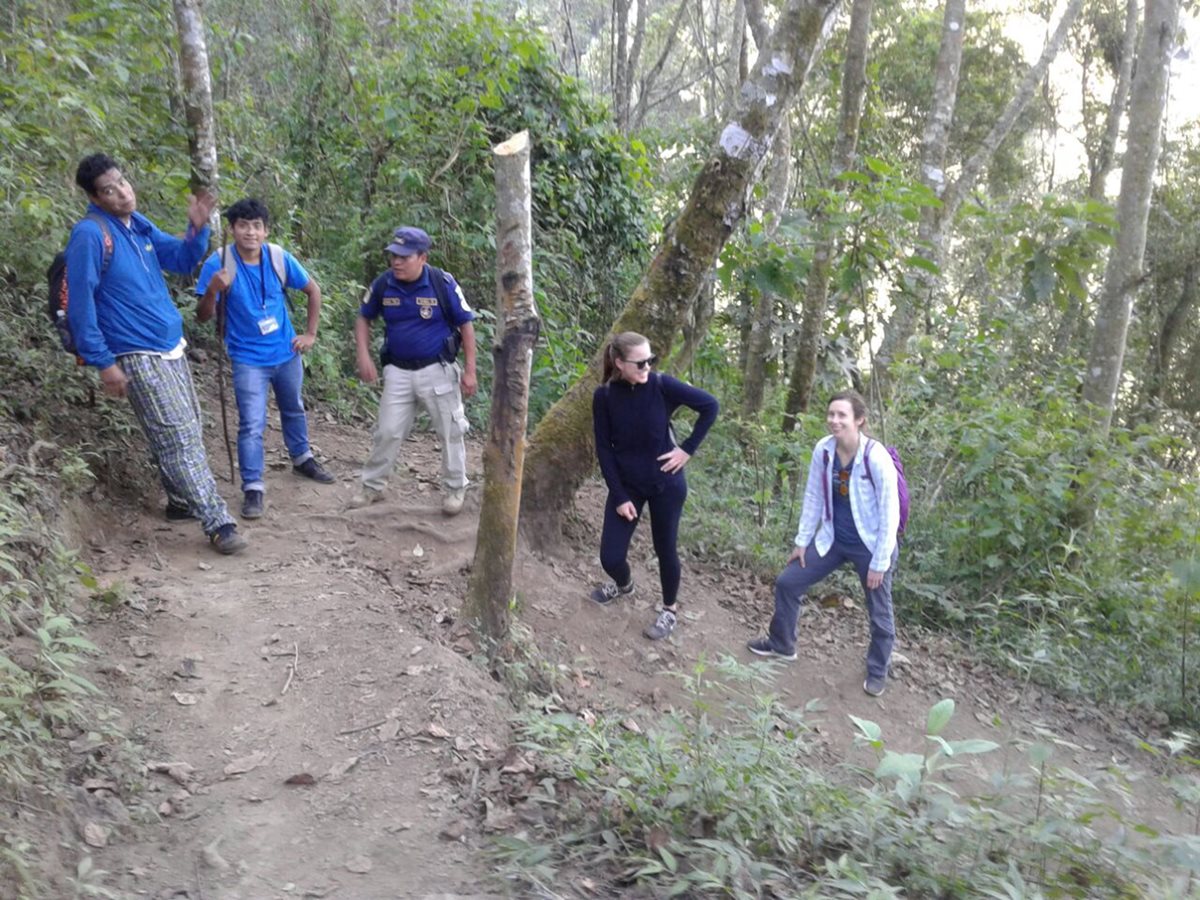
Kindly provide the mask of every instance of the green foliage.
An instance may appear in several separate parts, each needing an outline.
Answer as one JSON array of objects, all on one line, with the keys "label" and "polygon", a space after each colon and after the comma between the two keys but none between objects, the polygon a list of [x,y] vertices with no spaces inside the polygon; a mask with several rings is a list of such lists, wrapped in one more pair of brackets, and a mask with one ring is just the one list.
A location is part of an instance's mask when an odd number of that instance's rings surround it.
[{"label": "green foliage", "polygon": [[[64,549],[35,502],[46,491],[49,482],[32,457],[28,464],[9,464],[0,473],[5,489],[0,495],[0,791],[8,799],[34,795],[37,791],[55,793],[64,768],[55,739],[56,729],[78,730],[96,716],[96,689],[79,671],[82,661],[97,648],[83,635],[69,606],[78,584],[96,586],[88,570]],[[37,896],[39,850],[24,838],[20,824],[13,824],[0,841],[0,878],[21,890],[22,896]]]},{"label": "green foliage", "polygon": [[888,751],[881,729],[873,722],[854,718],[863,745],[875,751],[879,760],[871,775],[848,766],[842,777],[824,775],[813,763],[804,716],[757,692],[770,677],[770,666],[743,667],[725,657],[712,670],[702,661],[685,680],[689,706],[656,716],[653,728],[533,710],[519,719],[523,747],[535,753],[539,779],[529,802],[542,811],[542,823],[495,841],[508,880],[526,888],[567,883],[586,875],[594,892],[638,891],[649,896],[812,897],[1094,897],[1182,896],[1175,880],[1200,866],[1194,845],[1162,838],[1126,845],[1104,838],[1104,820],[1122,818],[1091,783],[1069,769],[1051,764],[1052,745],[1016,745],[1025,758],[1015,772],[998,771],[978,796],[964,797],[944,775],[964,758],[998,750],[995,741],[943,737],[953,714],[953,701],[943,700],[929,711],[925,755]]}]

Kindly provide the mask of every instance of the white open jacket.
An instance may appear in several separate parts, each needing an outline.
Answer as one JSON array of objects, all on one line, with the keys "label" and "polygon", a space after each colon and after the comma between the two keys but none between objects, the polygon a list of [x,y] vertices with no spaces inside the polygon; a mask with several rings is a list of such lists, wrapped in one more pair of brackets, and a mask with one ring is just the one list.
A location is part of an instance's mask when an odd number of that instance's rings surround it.
[{"label": "white open jacket", "polygon": [[[888,571],[897,543],[897,532],[900,516],[896,468],[886,448],[875,439],[861,434],[851,473],[849,500],[855,524],[861,538],[872,554],[870,569],[879,572]],[[816,548],[821,557],[827,554],[834,541],[832,483],[833,468],[836,457],[836,437],[829,435],[817,442],[813,451],[795,544],[805,548],[815,539]],[[869,445],[870,452],[869,460],[864,457]],[[865,468],[870,465],[870,476]]]}]

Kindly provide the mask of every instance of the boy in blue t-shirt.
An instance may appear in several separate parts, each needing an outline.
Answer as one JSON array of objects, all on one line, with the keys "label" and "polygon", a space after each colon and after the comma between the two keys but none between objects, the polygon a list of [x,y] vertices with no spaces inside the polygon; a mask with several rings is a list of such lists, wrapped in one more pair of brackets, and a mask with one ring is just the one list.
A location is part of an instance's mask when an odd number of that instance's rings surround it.
[{"label": "boy in blue t-shirt", "polygon": [[[238,459],[244,497],[241,516],[250,520],[264,514],[263,443],[269,387],[274,390],[284,440],[292,459],[294,473],[327,485],[336,479],[317,462],[309,446],[306,416],[301,396],[303,369],[300,355],[312,348],[316,338],[321,302],[320,288],[291,254],[268,241],[269,211],[261,201],[249,198],[238,201],[224,211],[235,242],[213,253],[204,263],[195,289],[200,297],[196,320],[204,322],[212,317],[219,303],[223,303],[225,344],[232,363],[234,389],[239,413]],[[297,336],[288,314],[286,290],[300,290],[308,296],[306,331]]]}]

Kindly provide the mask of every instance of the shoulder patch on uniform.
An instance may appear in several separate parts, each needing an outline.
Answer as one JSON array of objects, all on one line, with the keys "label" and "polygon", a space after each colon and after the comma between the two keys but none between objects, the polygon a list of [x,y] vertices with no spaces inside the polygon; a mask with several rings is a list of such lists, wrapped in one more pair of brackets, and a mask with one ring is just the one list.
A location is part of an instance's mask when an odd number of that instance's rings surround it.
[{"label": "shoulder patch on uniform", "polygon": [[461,309],[465,312],[472,312],[472,308],[467,301],[460,285],[456,284],[455,289],[457,296],[459,300]]}]

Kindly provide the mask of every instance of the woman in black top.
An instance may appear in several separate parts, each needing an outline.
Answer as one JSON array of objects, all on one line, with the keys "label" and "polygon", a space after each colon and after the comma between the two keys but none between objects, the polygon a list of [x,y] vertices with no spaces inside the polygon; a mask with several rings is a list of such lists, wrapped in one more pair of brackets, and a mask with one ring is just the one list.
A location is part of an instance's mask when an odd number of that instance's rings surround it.
[{"label": "woman in black top", "polygon": [[[713,396],[674,378],[650,371],[656,360],[645,336],[627,331],[612,338],[604,353],[604,382],[593,395],[593,419],[598,462],[609,491],[606,502],[600,554],[602,568],[614,580],[593,590],[590,598],[601,604],[610,604],[617,596],[631,593],[634,586],[627,558],[628,548],[643,508],[649,505],[653,543],[659,563],[663,603],[654,623],[642,632],[653,641],[669,636],[677,623],[677,598],[681,569],[676,547],[679,521],[688,490],[683,470],[718,415],[719,405]],[[670,426],[670,417],[679,406],[686,406],[698,412],[697,422],[686,440],[677,445]]]}]

